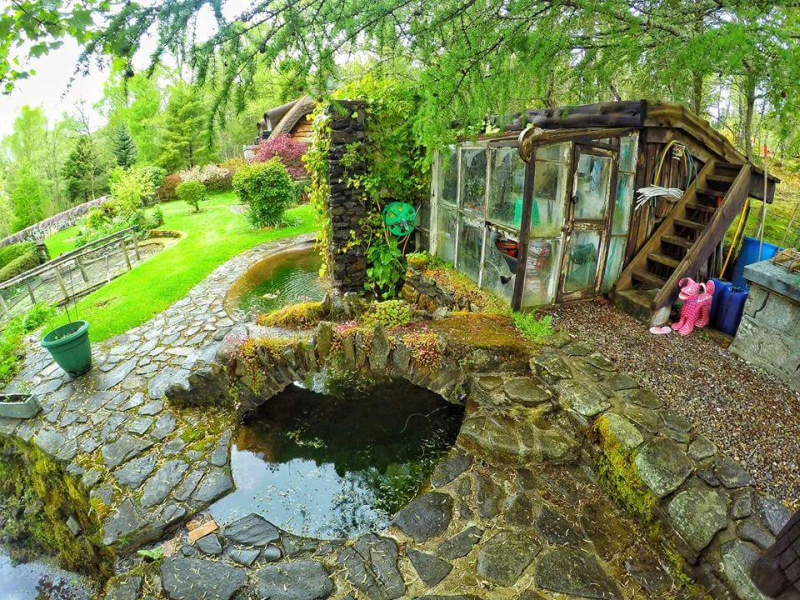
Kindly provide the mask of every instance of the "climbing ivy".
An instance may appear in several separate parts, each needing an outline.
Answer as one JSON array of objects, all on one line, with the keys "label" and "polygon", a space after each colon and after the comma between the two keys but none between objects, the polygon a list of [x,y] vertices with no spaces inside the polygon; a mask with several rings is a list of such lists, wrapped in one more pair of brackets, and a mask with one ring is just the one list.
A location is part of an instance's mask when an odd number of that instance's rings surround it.
[{"label": "climbing ivy", "polygon": [[320,269],[320,276],[324,276],[328,272],[329,266],[328,249],[331,237],[331,224],[327,201],[330,191],[327,157],[330,149],[330,135],[331,129],[330,120],[327,113],[330,104],[320,103],[308,118],[312,120],[312,139],[303,158],[310,180],[310,188],[309,201],[315,211],[317,226],[317,244],[321,250],[322,262]]}]

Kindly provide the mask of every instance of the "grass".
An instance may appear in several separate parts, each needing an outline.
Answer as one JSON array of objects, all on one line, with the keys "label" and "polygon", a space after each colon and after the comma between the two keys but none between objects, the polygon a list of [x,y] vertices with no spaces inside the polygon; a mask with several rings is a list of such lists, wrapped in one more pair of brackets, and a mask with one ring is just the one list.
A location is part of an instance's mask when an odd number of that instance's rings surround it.
[{"label": "grass", "polygon": [[48,237],[44,241],[52,260],[64,253],[75,249],[75,237],[79,231],[79,226],[76,225],[56,233]]},{"label": "grass", "polygon": [[[201,205],[203,210],[196,214],[185,203],[175,202],[161,205],[165,220],[162,228],[184,232],[185,237],[172,246],[79,301],[76,310],[78,318],[91,322],[90,338],[97,342],[126,331],[141,324],[179,300],[218,266],[242,251],[264,242],[314,231],[314,218],[312,208],[307,205],[287,210],[287,217],[294,225],[277,229],[254,230],[243,215],[232,212],[231,207],[238,202],[233,192],[213,195]],[[52,253],[62,248],[71,249],[69,228],[45,240]],[[64,323],[67,317],[62,313],[45,323],[45,332]]]}]

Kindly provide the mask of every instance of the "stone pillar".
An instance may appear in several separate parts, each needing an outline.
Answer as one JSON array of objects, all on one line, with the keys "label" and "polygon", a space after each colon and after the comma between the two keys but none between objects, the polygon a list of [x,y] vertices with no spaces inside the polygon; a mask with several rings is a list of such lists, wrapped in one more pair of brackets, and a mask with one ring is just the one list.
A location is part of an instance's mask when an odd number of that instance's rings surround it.
[{"label": "stone pillar", "polygon": [[351,239],[351,232],[359,232],[360,224],[367,214],[367,208],[361,196],[361,191],[350,188],[347,183],[348,178],[363,172],[364,164],[360,162],[343,164],[342,159],[346,154],[348,145],[365,140],[365,110],[363,102],[353,101],[335,101],[328,109],[331,127],[331,136],[328,160],[328,170],[330,189],[328,204],[331,226],[330,244],[328,248],[330,271],[334,287],[341,292],[363,292],[366,278],[366,259],[365,248],[359,245],[345,250]]}]

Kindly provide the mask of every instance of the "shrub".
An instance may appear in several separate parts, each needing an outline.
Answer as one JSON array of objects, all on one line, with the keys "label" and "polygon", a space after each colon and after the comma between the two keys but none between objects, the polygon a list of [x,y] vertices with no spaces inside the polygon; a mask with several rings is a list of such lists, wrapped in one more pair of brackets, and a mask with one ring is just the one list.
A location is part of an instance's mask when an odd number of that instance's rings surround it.
[{"label": "shrub", "polygon": [[34,248],[17,257],[0,269],[0,282],[4,282],[33,268],[41,264],[41,259],[38,252],[34,246]]},{"label": "shrub", "polygon": [[161,202],[167,202],[176,200],[177,198],[176,188],[182,181],[181,177],[178,173],[174,173],[165,177],[163,182],[157,191],[157,196]]},{"label": "shrub", "polygon": [[302,158],[307,149],[307,145],[297,141],[287,134],[281,134],[269,140],[262,140],[256,148],[254,162],[265,162],[278,157],[287,169],[290,175],[294,179],[299,179],[307,177],[307,173]]},{"label": "shrub", "polygon": [[192,181],[198,181],[204,184],[208,190],[215,191],[226,191],[230,190],[232,185],[233,171],[224,167],[213,164],[201,166],[196,166],[178,173],[183,182]]},{"label": "shrub", "polygon": [[27,314],[17,316],[11,319],[0,334],[0,386],[6,383],[15,375],[22,363],[22,359],[24,355],[23,336],[35,330],[55,314],[55,309],[47,304],[35,304]]},{"label": "shrub", "polygon": [[146,204],[151,204],[159,199],[158,191],[165,181],[166,172],[163,168],[155,166],[144,166],[138,168],[143,177],[145,177],[149,179],[152,185],[152,189],[154,192],[150,197],[145,199]]},{"label": "shrub", "polygon": [[537,318],[535,313],[527,312],[528,313],[519,312],[513,313],[513,319],[516,327],[525,338],[537,344],[553,334],[552,319],[552,315],[546,315],[541,318]]},{"label": "shrub", "polygon": [[294,184],[285,167],[277,157],[263,163],[254,163],[246,164],[238,170],[233,180],[233,187],[240,199],[248,205],[248,219],[254,226],[261,227],[280,223],[285,210],[295,198],[295,189]]},{"label": "shrub", "polygon": [[155,192],[151,175],[148,173],[136,168],[126,170],[117,167],[111,175],[110,191],[117,215],[127,219],[132,217],[144,206],[145,202],[154,196]]},{"label": "shrub", "polygon": [[199,212],[200,208],[199,203],[207,198],[207,193],[206,187],[200,180],[190,180],[184,182],[177,186],[176,191],[178,198],[194,208],[194,212]]},{"label": "shrub", "polygon": [[36,247],[33,242],[22,242],[13,244],[0,248],[0,268],[5,266],[15,259],[30,251],[35,251]]}]

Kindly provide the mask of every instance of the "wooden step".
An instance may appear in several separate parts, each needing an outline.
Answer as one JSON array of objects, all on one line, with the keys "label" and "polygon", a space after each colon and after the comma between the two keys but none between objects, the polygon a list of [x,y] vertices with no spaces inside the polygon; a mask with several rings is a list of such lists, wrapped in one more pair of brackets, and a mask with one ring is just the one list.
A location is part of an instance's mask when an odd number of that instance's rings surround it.
[{"label": "wooden step", "polygon": [[702,231],[706,227],[704,224],[693,221],[686,219],[677,218],[674,220],[675,224],[698,231]]},{"label": "wooden step", "polygon": [[706,182],[712,182],[724,184],[730,184],[736,178],[733,176],[724,175],[716,174],[706,176]]},{"label": "wooden step", "polygon": [[700,203],[694,202],[688,202],[685,206],[689,209],[707,213],[711,214],[712,213],[716,212],[716,207]]},{"label": "wooden step", "polygon": [[661,239],[661,241],[671,244],[671,245],[680,247],[688,250],[694,245],[694,241],[678,236],[668,235],[664,235]]},{"label": "wooden step", "polygon": [[663,286],[666,281],[665,279],[642,269],[634,269],[632,273],[632,278],[635,280],[650,286],[659,288]]},{"label": "wooden step", "polygon": [[695,194],[705,196],[712,198],[720,198],[724,197],[726,192],[722,190],[716,190],[708,188],[697,188]]},{"label": "wooden step", "polygon": [[739,171],[742,167],[742,165],[738,164],[723,162],[716,162],[713,166],[717,169],[726,169]]},{"label": "wooden step", "polygon": [[670,257],[660,253],[648,253],[647,257],[650,260],[673,269],[673,270],[679,265],[680,261],[672,257]]},{"label": "wooden step", "polygon": [[645,323],[649,323],[651,315],[651,304],[657,290],[642,290],[631,288],[623,290],[615,290],[613,296],[614,304],[629,314]]}]

